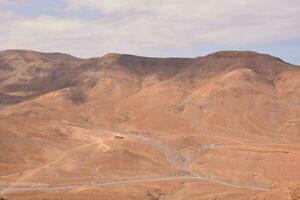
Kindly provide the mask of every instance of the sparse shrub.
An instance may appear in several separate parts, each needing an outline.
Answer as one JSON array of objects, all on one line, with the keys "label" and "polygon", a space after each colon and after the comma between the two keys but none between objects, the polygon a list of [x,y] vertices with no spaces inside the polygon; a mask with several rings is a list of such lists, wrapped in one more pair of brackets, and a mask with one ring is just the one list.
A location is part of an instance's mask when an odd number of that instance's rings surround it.
[{"label": "sparse shrub", "polygon": [[84,92],[83,88],[80,88],[74,87],[72,88],[71,88],[67,94],[67,98],[71,100],[73,103],[77,104],[81,104],[86,102],[87,98]]},{"label": "sparse shrub", "polygon": [[172,105],[169,107],[169,111],[173,112],[177,114],[178,114],[182,113],[185,109],[185,106],[180,104],[181,105]]},{"label": "sparse shrub", "polygon": [[97,84],[97,79],[93,78],[89,79],[87,82],[87,86],[91,88],[95,87]]},{"label": "sparse shrub", "polygon": [[127,112],[123,113],[122,113],[113,119],[115,120],[113,121],[120,123],[125,122],[129,120],[129,113]]}]

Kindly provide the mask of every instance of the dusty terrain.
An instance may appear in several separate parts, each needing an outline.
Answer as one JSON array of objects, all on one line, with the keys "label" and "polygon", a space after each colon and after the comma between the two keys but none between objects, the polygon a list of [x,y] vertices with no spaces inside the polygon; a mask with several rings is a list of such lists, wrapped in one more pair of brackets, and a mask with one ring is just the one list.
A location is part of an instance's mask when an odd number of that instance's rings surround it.
[{"label": "dusty terrain", "polygon": [[272,56],[253,52],[224,51],[197,58],[149,58],[130,55],[110,54],[98,58],[82,59],[59,53],[52,54],[21,50],[0,51],[0,197],[7,200],[52,199],[130,199],[169,200],[196,199],[227,200],[300,199],[300,67],[285,62]]}]

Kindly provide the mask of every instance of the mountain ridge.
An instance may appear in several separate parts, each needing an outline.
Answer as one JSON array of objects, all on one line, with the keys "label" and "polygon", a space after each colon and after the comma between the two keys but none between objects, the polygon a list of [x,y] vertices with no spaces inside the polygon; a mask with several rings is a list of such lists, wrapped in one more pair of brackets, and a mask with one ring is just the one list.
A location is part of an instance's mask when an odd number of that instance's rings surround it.
[{"label": "mountain ridge", "polygon": [[[234,57],[234,55],[241,57],[242,56],[252,55],[253,56],[259,55],[264,56],[268,56],[279,60],[283,62],[287,62],[282,60],[281,58],[273,56],[271,54],[256,52],[258,51],[246,50],[223,50],[217,51],[204,55],[193,57],[176,57],[172,56],[162,57],[155,57],[138,55],[132,54],[120,53],[110,52],[105,54],[101,56],[82,58],[66,53],[58,52],[46,52],[33,50],[21,49],[7,49],[5,50],[1,50],[0,53],[28,53],[41,54],[58,55],[62,55],[69,56],[75,58],[84,60],[89,59],[99,58],[108,57],[115,57],[126,56],[142,58],[159,59],[174,59],[172,58],[179,59],[193,59],[205,57],[209,56],[214,57]],[[292,63],[287,63],[290,64]]]},{"label": "mountain ridge", "polygon": [[[130,199],[132,195],[123,183],[131,183],[130,188],[139,191],[137,199],[149,199],[149,191],[158,191],[171,199],[175,198],[166,191],[178,194],[193,194],[190,199],[196,199],[209,191],[210,199],[217,199],[226,192],[224,199],[244,200],[247,195],[254,198],[258,191],[249,191],[244,189],[254,188],[266,190],[286,183],[300,180],[299,168],[300,160],[300,67],[286,63],[275,57],[254,52],[223,51],[196,58],[152,58],[123,54],[110,54],[100,57],[85,59],[80,59],[64,54],[49,54],[27,51],[0,52],[0,151],[4,156],[0,156],[0,194],[12,193],[12,199],[23,199],[17,194],[23,194],[22,188],[26,189],[29,196],[40,195],[41,199],[52,199],[60,195],[83,195],[81,188],[98,185],[95,189],[95,194],[106,194],[110,197],[115,194],[113,187],[118,187],[124,192],[121,199]],[[284,187],[261,196],[289,190]],[[61,189],[59,193],[44,190],[53,187]],[[112,183],[111,187],[102,188],[103,183]],[[190,179],[194,180],[178,180],[178,177]],[[65,188],[75,188],[68,192]]]}]

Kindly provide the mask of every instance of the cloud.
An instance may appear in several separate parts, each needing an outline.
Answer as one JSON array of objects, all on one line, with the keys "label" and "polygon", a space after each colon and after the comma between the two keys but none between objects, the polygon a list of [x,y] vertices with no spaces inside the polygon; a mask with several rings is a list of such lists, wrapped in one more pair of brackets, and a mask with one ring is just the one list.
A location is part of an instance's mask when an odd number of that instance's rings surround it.
[{"label": "cloud", "polygon": [[[300,14],[300,1],[296,0],[219,0],[184,0],[151,0],[87,0],[83,1],[71,0],[65,0],[66,5],[64,15],[52,17],[48,16],[28,17],[7,11],[0,14],[1,35],[0,40],[0,48],[27,48],[45,51],[64,51],[80,56],[91,56],[112,52],[123,52],[137,54],[152,55],[172,49],[194,49],[209,44],[223,44],[227,45],[258,44],[285,41],[300,38],[300,30],[299,22]],[[84,18],[90,11],[98,12],[101,17],[90,19]]]},{"label": "cloud", "polygon": [[0,5],[10,4],[23,3],[29,0],[0,0]]}]

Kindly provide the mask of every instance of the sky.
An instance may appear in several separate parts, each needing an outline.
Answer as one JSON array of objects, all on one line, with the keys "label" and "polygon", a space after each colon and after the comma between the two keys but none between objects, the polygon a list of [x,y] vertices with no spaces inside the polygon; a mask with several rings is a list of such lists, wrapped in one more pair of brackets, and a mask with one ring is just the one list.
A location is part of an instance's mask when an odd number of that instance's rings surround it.
[{"label": "sky", "polygon": [[251,50],[270,54],[281,58],[287,62],[300,65],[300,0],[294,0],[0,0],[0,49],[27,49],[46,52],[62,52],[71,54],[75,56],[84,58],[101,56],[107,53],[122,53],[158,57],[193,57],[205,55],[219,50]]}]

